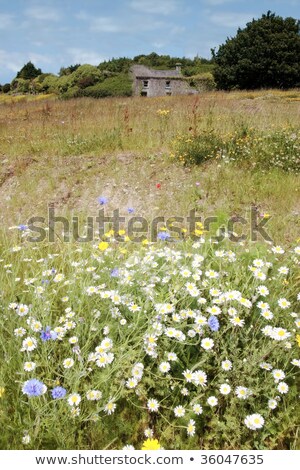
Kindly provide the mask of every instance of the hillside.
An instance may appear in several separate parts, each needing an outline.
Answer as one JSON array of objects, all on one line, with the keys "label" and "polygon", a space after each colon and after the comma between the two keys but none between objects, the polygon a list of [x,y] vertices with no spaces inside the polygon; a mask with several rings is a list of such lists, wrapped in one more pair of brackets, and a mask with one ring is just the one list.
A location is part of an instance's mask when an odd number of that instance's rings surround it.
[{"label": "hillside", "polygon": [[130,74],[130,67],[136,64],[143,65],[157,69],[171,70],[175,68],[176,63],[182,63],[182,76],[197,87],[197,81],[203,77],[207,79],[208,73],[211,82],[213,83],[211,72],[213,68],[213,64],[209,60],[196,57],[192,59],[164,56],[160,56],[154,52],[148,55],[140,55],[133,58],[134,59],[124,58],[113,59],[101,63],[97,66],[86,64],[81,65],[77,64],[61,68],[58,75],[46,73],[42,73],[41,69],[36,69],[34,65],[30,62],[23,67],[17,74],[10,84],[2,85],[2,92],[14,94],[35,94],[39,93],[54,94],[66,99],[77,97],[85,97],[102,98],[112,96],[131,96],[132,92],[132,78]]}]

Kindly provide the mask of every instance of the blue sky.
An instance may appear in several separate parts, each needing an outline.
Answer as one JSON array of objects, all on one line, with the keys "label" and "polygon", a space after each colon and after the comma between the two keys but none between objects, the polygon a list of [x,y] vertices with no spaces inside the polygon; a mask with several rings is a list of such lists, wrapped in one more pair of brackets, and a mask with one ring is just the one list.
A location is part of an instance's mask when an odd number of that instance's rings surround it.
[{"label": "blue sky", "polygon": [[0,0],[0,84],[10,81],[24,64],[30,60],[44,71],[58,73],[60,67],[76,63],[88,63],[96,65],[103,60],[115,57],[126,56],[131,57],[143,53],[156,52],[162,54],[191,57],[198,55],[209,58],[211,48],[216,47],[225,41],[226,37],[235,35],[237,28],[242,27],[253,18],[257,18],[269,10],[283,16],[300,17],[300,0],[76,0]]}]

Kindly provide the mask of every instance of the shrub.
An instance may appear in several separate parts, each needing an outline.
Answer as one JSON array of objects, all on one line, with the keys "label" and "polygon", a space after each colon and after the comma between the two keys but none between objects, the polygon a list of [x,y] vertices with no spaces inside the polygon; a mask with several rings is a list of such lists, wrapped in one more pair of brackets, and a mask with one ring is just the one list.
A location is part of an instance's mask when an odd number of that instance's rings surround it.
[{"label": "shrub", "polygon": [[14,91],[18,93],[24,93],[24,94],[29,92],[30,82],[30,80],[26,80],[22,78],[18,78],[14,80],[12,86]]},{"label": "shrub", "polygon": [[56,76],[52,74],[47,74],[43,79],[41,83],[42,91],[50,93],[57,93],[58,95],[59,90],[58,86],[59,82],[59,77]]},{"label": "shrub", "polygon": [[73,83],[81,87],[81,88],[85,88],[86,86],[90,86],[102,80],[103,80],[103,78],[102,74],[98,68],[94,66],[87,64],[85,64],[80,66],[69,76],[73,78],[72,79]]},{"label": "shrub", "polygon": [[10,83],[7,83],[2,86],[2,91],[3,93],[7,93],[11,90],[11,86]]},{"label": "shrub", "polygon": [[207,73],[203,73],[198,75],[192,76],[186,80],[189,84],[189,85],[195,88],[199,91],[208,91],[212,90],[216,88],[216,85],[212,73],[208,72]]},{"label": "shrub", "polygon": [[97,98],[102,98],[109,97],[110,95],[109,91],[105,89],[103,89],[102,84],[98,84],[93,86],[85,88],[84,90],[80,90],[80,91],[77,96],[79,97],[84,96],[84,97]]},{"label": "shrub", "polygon": [[83,96],[98,98],[106,97],[111,96],[132,96],[132,82],[130,78],[127,74],[120,74],[113,77],[106,78],[103,82],[91,87],[87,87],[84,91]]},{"label": "shrub", "polygon": [[234,162],[243,163],[250,167],[265,169],[272,167],[276,167],[285,171],[300,172],[300,132],[292,129],[281,129],[271,132],[260,132],[241,126],[234,133],[221,136],[216,130],[202,131],[196,136],[186,135],[180,136],[173,142],[173,157],[186,165],[200,164],[213,158],[222,158],[226,163]]},{"label": "shrub", "polygon": [[195,136],[188,135],[182,136],[178,136],[176,140],[173,143],[174,152],[173,156],[182,163],[186,165],[200,164],[217,157],[222,154],[223,142],[214,130],[210,130],[208,131],[204,130]]},{"label": "shrub", "polygon": [[63,99],[68,99],[75,98],[82,95],[80,95],[81,89],[76,85],[73,86],[69,88],[65,91],[60,94],[60,97]]}]

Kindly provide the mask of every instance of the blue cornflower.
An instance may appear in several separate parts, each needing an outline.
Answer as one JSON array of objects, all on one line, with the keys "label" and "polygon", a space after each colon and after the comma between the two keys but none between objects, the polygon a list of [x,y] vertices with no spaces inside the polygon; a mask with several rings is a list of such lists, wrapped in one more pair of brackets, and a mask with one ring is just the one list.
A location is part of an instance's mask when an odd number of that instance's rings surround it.
[{"label": "blue cornflower", "polygon": [[55,340],[57,337],[57,333],[56,333],[53,331],[51,331],[51,327],[49,326],[48,326],[45,328],[46,329],[41,331],[40,338],[43,340],[41,341]]},{"label": "blue cornflower", "polygon": [[47,387],[40,381],[36,379],[31,379],[27,381],[24,384],[22,389],[23,393],[31,397],[32,396],[39,396],[46,392]]},{"label": "blue cornflower", "polygon": [[24,231],[28,229],[28,226],[23,224],[20,224],[18,227],[18,228],[20,231]]},{"label": "blue cornflower", "polygon": [[165,231],[160,231],[162,232],[158,232],[157,237],[159,239],[163,241],[168,241],[166,240],[170,239],[170,235],[169,233]]},{"label": "blue cornflower", "polygon": [[51,393],[53,399],[57,399],[64,398],[66,394],[67,393],[65,388],[58,386],[54,388]]},{"label": "blue cornflower", "polygon": [[217,317],[212,315],[213,316],[210,316],[208,320],[208,324],[212,332],[213,331],[218,331],[220,326]]},{"label": "blue cornflower", "polygon": [[110,276],[113,277],[118,277],[119,275],[119,269],[117,268],[113,268],[111,271]]},{"label": "blue cornflower", "polygon": [[129,214],[134,213],[134,208],[130,207],[127,209],[127,210]]},{"label": "blue cornflower", "polygon": [[100,196],[98,199],[99,204],[102,205],[106,204],[108,202],[108,198],[107,198],[104,196]]}]

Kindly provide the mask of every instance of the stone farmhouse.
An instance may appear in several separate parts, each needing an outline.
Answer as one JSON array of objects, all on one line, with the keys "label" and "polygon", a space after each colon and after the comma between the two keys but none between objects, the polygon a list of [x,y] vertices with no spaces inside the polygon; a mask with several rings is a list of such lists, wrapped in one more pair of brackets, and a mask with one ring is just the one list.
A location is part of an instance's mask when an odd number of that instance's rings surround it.
[{"label": "stone farmhouse", "polygon": [[188,83],[184,79],[181,73],[181,65],[177,64],[175,70],[155,70],[142,65],[136,65],[132,66],[131,71],[133,78],[133,92],[134,96],[146,96],[150,97],[171,95],[194,94],[198,92],[195,89],[191,88]]}]

